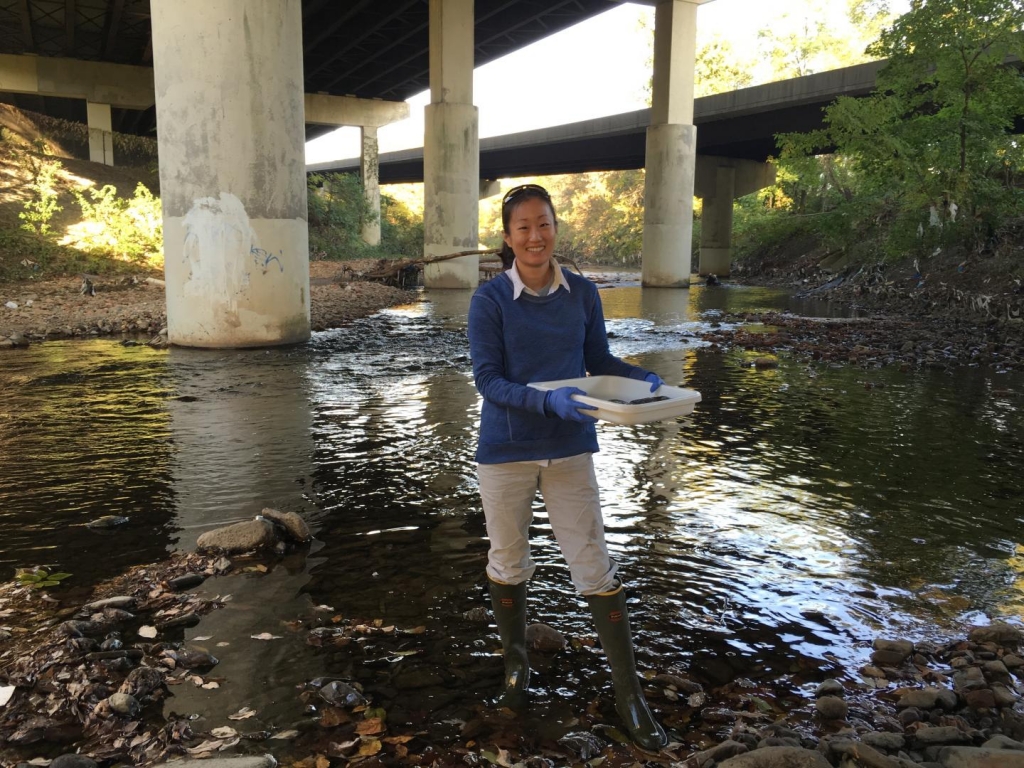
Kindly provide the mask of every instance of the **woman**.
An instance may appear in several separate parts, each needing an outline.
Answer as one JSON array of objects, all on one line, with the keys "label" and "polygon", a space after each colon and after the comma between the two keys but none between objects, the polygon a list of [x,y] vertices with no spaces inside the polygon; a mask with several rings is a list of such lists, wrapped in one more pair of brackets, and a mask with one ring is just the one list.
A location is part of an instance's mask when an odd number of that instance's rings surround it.
[{"label": "woman", "polygon": [[570,386],[544,392],[527,386],[531,382],[577,378],[587,374],[624,376],[649,382],[653,393],[663,382],[657,375],[629,364],[609,353],[600,295],[592,282],[559,267],[553,256],[558,223],[548,192],[532,183],[511,189],[503,198],[502,215],[505,245],[501,253],[508,270],[479,288],[472,299],[469,315],[469,336],[475,383],[483,398],[477,455],[479,483],[490,544],[487,569],[492,603],[504,651],[506,677],[499,703],[516,708],[526,706],[529,666],[525,645],[526,585],[535,568],[529,549],[530,508],[539,486],[554,533],[569,566],[574,585],[588,603],[612,671],[617,710],[637,745],[656,751],[668,743],[665,733],[649,710],[636,674],[625,596],[607,549],[592,454],[598,450],[594,417],[585,411],[594,408],[571,399],[584,391]]}]

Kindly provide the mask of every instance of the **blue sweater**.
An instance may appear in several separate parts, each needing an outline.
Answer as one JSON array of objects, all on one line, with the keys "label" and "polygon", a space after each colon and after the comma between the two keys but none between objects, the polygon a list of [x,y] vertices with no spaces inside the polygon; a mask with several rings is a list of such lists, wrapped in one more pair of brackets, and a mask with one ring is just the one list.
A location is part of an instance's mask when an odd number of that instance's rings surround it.
[{"label": "blue sweater", "polygon": [[595,424],[563,420],[545,413],[545,392],[525,385],[532,382],[578,378],[587,375],[613,375],[643,379],[647,372],[610,354],[601,302],[595,284],[563,268],[563,276],[571,290],[560,289],[542,298],[523,293],[514,301],[512,281],[506,272],[479,287],[472,299],[468,319],[468,330],[475,382],[483,402],[476,460],[483,464],[561,458],[598,450]]}]

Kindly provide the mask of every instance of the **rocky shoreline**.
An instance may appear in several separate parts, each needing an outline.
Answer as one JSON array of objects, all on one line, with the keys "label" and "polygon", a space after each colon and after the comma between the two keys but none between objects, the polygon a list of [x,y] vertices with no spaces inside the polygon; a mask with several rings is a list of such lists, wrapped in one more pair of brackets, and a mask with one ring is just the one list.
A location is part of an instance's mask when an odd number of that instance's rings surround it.
[{"label": "rocky shoreline", "polygon": [[[166,561],[137,568],[94,589],[87,602],[67,605],[40,590],[9,583],[0,587],[0,764],[68,768],[152,764],[214,757],[214,765],[274,766],[273,754],[285,742],[291,764],[314,768],[353,764],[520,767],[661,765],[676,768],[1014,768],[1024,765],[1024,661],[1021,629],[1001,622],[971,629],[967,637],[940,644],[899,638],[876,638],[869,664],[823,681],[811,697],[782,712],[746,681],[708,689],[697,680],[661,672],[646,681],[647,694],[663,721],[684,738],[656,755],[638,750],[596,712],[581,713],[576,728],[530,752],[510,747],[508,734],[519,727],[511,713],[480,704],[478,717],[465,722],[454,738],[440,739],[421,726],[392,721],[354,677],[318,678],[297,694],[307,705],[308,721],[266,731],[243,727],[256,713],[244,707],[229,718],[237,724],[204,730],[186,714],[164,718],[161,705],[175,685],[215,688],[231,682],[215,675],[216,657],[199,642],[184,642],[183,628],[201,626],[205,614],[223,607],[225,598],[202,598],[192,591],[212,575],[260,577],[281,553],[302,553],[311,534],[299,515],[267,509],[256,519],[202,534],[196,553],[171,555]],[[395,635],[407,653],[442,639],[443,630],[393,627],[336,616],[298,628],[315,647],[357,646],[363,637]],[[553,657],[575,652],[550,626],[531,625],[531,654]]]},{"label": "rocky shoreline", "polygon": [[[166,305],[162,280],[138,276],[108,278],[77,276],[34,282],[0,285],[0,351],[46,340],[108,336],[141,338],[158,346],[166,341],[159,336],[166,330]],[[410,301],[410,292],[379,283],[360,280],[361,272],[376,262],[337,262],[315,261],[310,263],[310,294],[311,326],[314,331],[337,327],[385,308]]]}]

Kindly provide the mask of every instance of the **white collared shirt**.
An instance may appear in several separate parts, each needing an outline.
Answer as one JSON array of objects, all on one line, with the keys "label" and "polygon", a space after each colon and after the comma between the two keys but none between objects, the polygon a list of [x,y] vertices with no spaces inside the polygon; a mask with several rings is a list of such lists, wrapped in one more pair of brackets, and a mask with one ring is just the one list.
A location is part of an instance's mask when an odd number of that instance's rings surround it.
[{"label": "white collared shirt", "polygon": [[549,295],[553,293],[560,287],[564,287],[568,293],[570,290],[569,285],[565,279],[560,266],[552,255],[550,263],[554,277],[553,281],[549,284],[545,293],[535,291],[525,285],[518,271],[516,262],[514,262],[508,272],[513,284],[513,300],[518,299],[524,290],[530,295],[534,296]]}]

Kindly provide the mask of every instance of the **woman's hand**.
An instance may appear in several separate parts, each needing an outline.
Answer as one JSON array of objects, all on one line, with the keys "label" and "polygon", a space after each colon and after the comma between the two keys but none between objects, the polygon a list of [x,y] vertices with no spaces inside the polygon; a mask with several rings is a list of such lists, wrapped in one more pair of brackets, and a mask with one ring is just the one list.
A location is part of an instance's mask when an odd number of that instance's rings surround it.
[{"label": "woman's hand", "polygon": [[545,399],[545,411],[549,414],[565,420],[588,423],[592,423],[598,420],[594,417],[579,410],[596,410],[596,406],[582,403],[572,399],[573,394],[586,395],[585,391],[576,387],[562,387],[547,392]]},{"label": "woman's hand", "polygon": [[652,388],[649,390],[653,393],[665,383],[655,372],[650,372],[645,375],[644,380],[650,383]]}]

